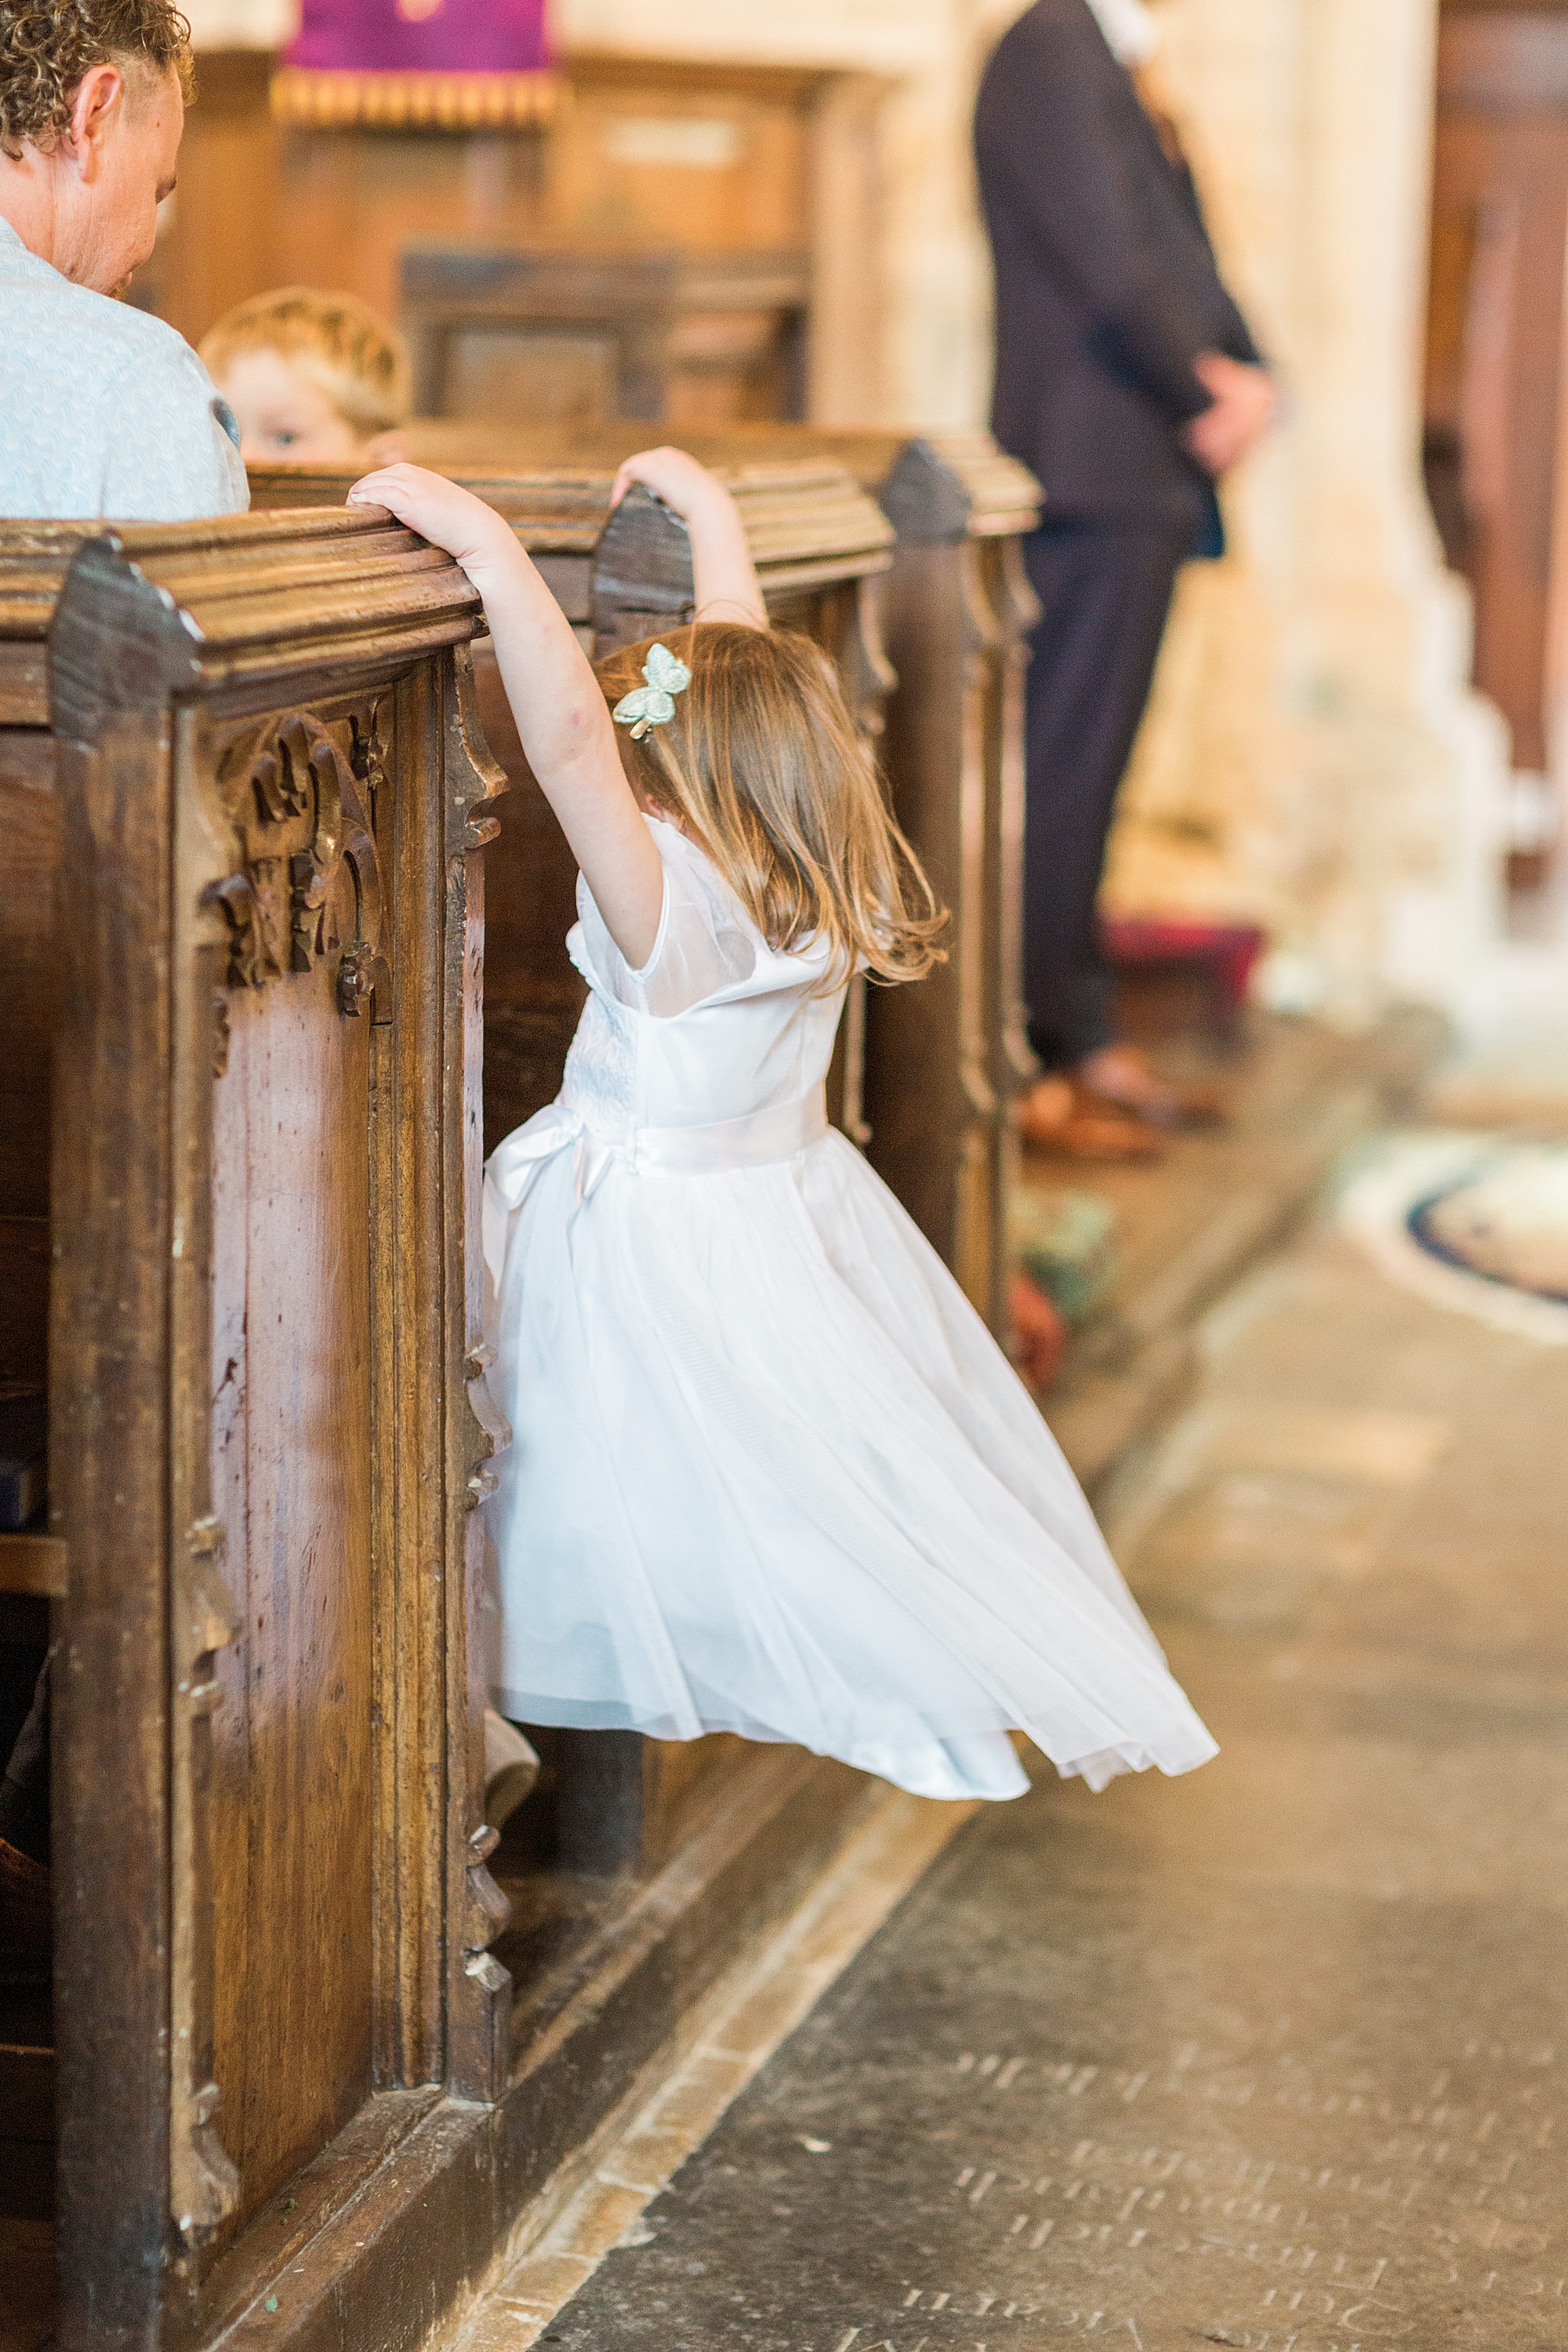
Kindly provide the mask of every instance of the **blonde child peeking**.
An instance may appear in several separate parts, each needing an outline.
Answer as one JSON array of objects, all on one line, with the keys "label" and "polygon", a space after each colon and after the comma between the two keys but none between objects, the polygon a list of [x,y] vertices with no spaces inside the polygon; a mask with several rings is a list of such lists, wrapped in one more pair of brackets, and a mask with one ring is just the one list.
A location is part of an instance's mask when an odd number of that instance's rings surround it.
[{"label": "blonde child peeking", "polygon": [[936,960],[939,920],[926,881],[889,817],[825,656],[801,636],[770,631],[736,510],[719,484],[681,453],[659,449],[624,467],[687,520],[694,549],[698,621],[590,669],[555,602],[503,521],[456,485],[403,465],[356,484],[353,500],[382,505],[458,558],[482,595],[525,752],[583,869],[570,952],[590,990],[558,1101],[509,1137],[488,1163],[484,1225],[501,1397],[516,1433],[490,1508],[500,1591],[496,1704],[521,1722],[630,1728],[680,1740],[718,1729],[805,1745],[927,1796],[1012,1798],[1027,1786],[1007,1730],[1022,1727],[1059,1768],[1099,1786],[1121,1769],[1190,1769],[1215,1751],[1130,1596],[1037,1411],[955,1283],[859,1153],[827,1125],[823,1087],[847,982],[857,966],[886,982],[917,980]]},{"label": "blonde child peeking", "polygon": [[404,341],[356,296],[293,287],[261,295],[237,306],[216,322],[201,342],[199,356],[240,423],[241,456],[247,466],[317,462],[387,463],[405,455],[400,429],[407,423],[411,404],[409,362]]}]

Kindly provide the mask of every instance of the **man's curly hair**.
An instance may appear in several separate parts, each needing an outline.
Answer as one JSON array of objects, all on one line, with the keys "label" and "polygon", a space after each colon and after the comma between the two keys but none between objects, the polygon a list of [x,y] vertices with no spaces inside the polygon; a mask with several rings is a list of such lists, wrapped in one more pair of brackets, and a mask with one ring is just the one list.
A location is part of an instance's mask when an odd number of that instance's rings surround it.
[{"label": "man's curly hair", "polygon": [[191,26],[171,0],[0,0],[0,150],[16,160],[25,142],[47,150],[69,129],[74,98],[86,73],[96,65],[138,58],[161,74],[175,67],[187,100],[192,93]]}]

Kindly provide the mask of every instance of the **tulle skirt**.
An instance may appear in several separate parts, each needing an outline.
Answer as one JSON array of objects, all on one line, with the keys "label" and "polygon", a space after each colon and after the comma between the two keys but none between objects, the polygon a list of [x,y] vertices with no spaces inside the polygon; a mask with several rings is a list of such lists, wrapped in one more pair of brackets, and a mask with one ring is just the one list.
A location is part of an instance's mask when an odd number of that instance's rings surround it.
[{"label": "tulle skirt", "polygon": [[580,1159],[564,1147],[532,1166],[520,1205],[487,1209],[500,1265],[492,1306],[498,1361],[490,1378],[515,1431],[489,1505],[492,1684],[500,1710],[522,1723],[631,1728],[678,1741],[715,1730],[804,1744],[924,1796],[1011,1798],[1028,1785],[1007,1732],[1021,1728],[1057,1766],[1099,1787],[1121,1769],[1190,1770],[1215,1752],[1111,1562],[1088,1507],[1034,1403],[940,1260],[859,1154],[834,1133],[788,1160],[722,1174],[654,1177],[615,1161],[579,1200]]}]

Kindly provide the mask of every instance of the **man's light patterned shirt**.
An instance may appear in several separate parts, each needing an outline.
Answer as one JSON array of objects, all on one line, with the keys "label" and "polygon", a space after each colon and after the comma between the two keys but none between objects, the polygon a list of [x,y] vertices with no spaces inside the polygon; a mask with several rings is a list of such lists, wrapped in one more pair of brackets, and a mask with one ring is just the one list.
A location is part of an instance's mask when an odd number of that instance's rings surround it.
[{"label": "man's light patterned shirt", "polygon": [[249,492],[232,418],[195,354],[172,327],[128,305],[74,285],[27,248],[9,224],[0,219],[0,517],[174,521],[244,511]]}]

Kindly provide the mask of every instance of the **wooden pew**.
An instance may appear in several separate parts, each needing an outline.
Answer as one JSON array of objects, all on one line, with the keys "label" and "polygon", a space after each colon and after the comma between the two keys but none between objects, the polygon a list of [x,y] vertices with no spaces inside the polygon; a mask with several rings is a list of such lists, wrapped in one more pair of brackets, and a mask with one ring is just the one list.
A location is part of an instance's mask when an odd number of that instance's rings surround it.
[{"label": "wooden pew", "polygon": [[[29,1197],[51,1232],[49,1532],[62,1566],[54,1605],[54,1794],[60,2352],[212,2339],[445,2095],[493,2101],[507,2069],[510,1979],[487,1950],[507,1910],[484,1865],[481,1666],[467,1638],[482,1564],[473,1508],[502,1427],[484,1391],[478,1272],[479,856],[503,782],[477,730],[468,654],[478,601],[458,567],[384,518],[338,513],[121,530],[111,538],[0,526],[6,810],[35,793],[29,932],[6,893],[0,971],[38,970],[54,1009],[52,1189]],[[6,1014],[33,1052],[21,1110],[36,1150],[47,1072],[34,993]],[[45,730],[43,629],[52,608],[52,745]]]},{"label": "wooden pew", "polygon": [[811,266],[804,252],[618,251],[550,244],[528,248],[424,244],[408,247],[402,255],[399,318],[412,349],[416,404],[424,414],[506,418],[547,415],[554,425],[580,430],[620,418],[711,424],[733,417],[804,415]]},{"label": "wooden pew", "polygon": [[[473,1200],[475,1004],[451,959],[459,934],[476,968],[477,877],[468,848],[441,877],[433,843],[451,776],[469,802],[497,782],[462,719],[458,656],[473,604],[449,566],[400,532],[336,512],[140,535],[84,558],[57,628],[64,769],[44,739],[45,631],[78,531],[0,531],[0,687],[7,812],[31,810],[31,886],[0,901],[0,975],[19,974],[10,1033],[44,1066],[22,1006],[59,1004],[65,1042],[55,1209],[55,1537],[29,1595],[54,1589],[59,1668],[62,2246],[68,2294],[61,2344],[205,2340],[268,2284],[286,2286],[304,2344],[331,2307],[342,2347],[407,2342],[407,2278],[426,2281],[428,2312],[459,2291],[522,2201],[605,2110],[742,1934],[828,1850],[856,1801],[855,1776],[783,1751],[563,1734],[557,1859],[570,1870],[648,1875],[666,1862],[702,1885],[671,1934],[578,1961],[618,1990],[568,2033],[549,1982],[531,1988],[507,2063],[505,1972],[486,1948],[502,1908],[486,1882],[467,1631],[472,1562],[452,1527],[494,1419],[470,1370],[472,1255],[451,1260],[456,1150],[465,1229]],[[736,482],[774,612],[831,645],[868,727],[887,685],[869,597],[890,527],[821,452],[781,466],[753,446]],[[604,466],[530,477],[519,519],[589,642],[623,642],[684,616],[692,593],[685,535],[655,501],[634,497],[606,531]],[[559,959],[572,877],[548,870],[555,828],[533,803],[505,900],[537,934]],[[372,824],[343,830],[333,883],[291,839],[325,773]],[[987,776],[1000,776],[1013,662],[981,706]],[[363,833],[399,885],[374,947]],[[346,2243],[333,2216],[354,2189],[375,2200],[376,2236]],[[310,959],[315,883],[352,935]],[[413,1384],[446,1316],[445,1406]],[[44,924],[60,809],[69,814],[58,932]],[[174,2030],[174,2088],[148,2057],[154,2013]],[[528,1108],[514,1064],[500,1131]],[[853,1069],[840,1087],[845,1124],[861,1127]],[[257,828],[282,826],[286,876]],[[430,1107],[440,1033],[448,1097]]]},{"label": "wooden pew", "polygon": [[870,1157],[1000,1338],[1006,1339],[1006,1203],[1017,1146],[1011,1103],[1034,1067],[1022,1003],[1023,686],[1027,632],[1037,610],[1022,565],[1021,538],[1038,520],[1040,493],[1031,476],[982,432],[909,436],[813,432],[812,442],[842,460],[876,497],[897,531],[893,565],[880,590],[881,636],[900,683],[888,702],[886,768],[898,816],[954,919],[948,964],[918,989],[875,990],[868,996],[865,1099]]},{"label": "wooden pew", "polygon": [[[565,1853],[602,1875],[586,1941],[506,1932],[481,1813],[474,1499],[500,1430],[476,1344],[479,845],[500,778],[481,747],[465,670],[475,600],[452,565],[394,526],[337,509],[119,535],[81,547],[79,530],[0,526],[0,688],[7,791],[40,793],[26,890],[0,896],[0,975],[41,972],[31,1001],[55,1012],[54,1180],[40,1201],[52,1258],[50,1605],[36,1584],[7,1605],[54,1615],[60,2347],[206,2346],[239,2324],[295,2352],[412,2352],[431,2319],[472,2288],[521,2210],[657,2058],[681,2011],[831,1855],[865,1799],[859,1775],[795,1751],[715,1741],[664,1751],[584,1736],[563,1770]],[[25,2175],[39,2217],[51,2210],[45,2129],[58,2070],[45,2015],[22,2049],[0,2048],[0,2198]],[[854,644],[861,582],[889,534],[851,496],[868,536],[858,566],[821,550],[772,551],[779,593],[825,593],[820,625]],[[594,585],[565,485],[547,560],[566,595]],[[54,899],[55,925],[11,931],[17,911]],[[45,733],[52,615],[56,740]],[[525,1970],[506,2031],[512,1988],[495,1942]]]},{"label": "wooden pew", "polygon": [[[563,945],[575,916],[576,864],[526,767],[491,656],[483,646],[475,651],[479,705],[487,738],[515,786],[501,806],[500,836],[487,855],[484,1047],[486,1148],[555,1096],[584,993]],[[610,514],[613,466],[521,468],[457,462],[442,467],[503,513],[535,559],[590,652],[597,655],[689,618],[692,595],[690,549],[685,530],[658,500],[636,491]],[[880,652],[869,588],[888,565],[891,527],[840,466],[821,457],[728,467],[773,616],[810,634],[833,655],[861,726],[877,734],[890,676]],[[672,1858],[743,1759],[743,1742],[721,1738],[687,1746],[642,1739],[637,1733],[564,1731],[539,1737],[552,1768],[554,1857],[563,1869],[598,1875],[651,1874]],[[861,1099],[866,991],[852,991],[829,1087],[834,1117],[858,1141],[866,1136]],[[255,506],[342,499],[351,476],[331,467],[253,469]]]}]

